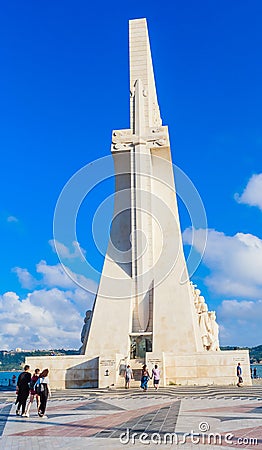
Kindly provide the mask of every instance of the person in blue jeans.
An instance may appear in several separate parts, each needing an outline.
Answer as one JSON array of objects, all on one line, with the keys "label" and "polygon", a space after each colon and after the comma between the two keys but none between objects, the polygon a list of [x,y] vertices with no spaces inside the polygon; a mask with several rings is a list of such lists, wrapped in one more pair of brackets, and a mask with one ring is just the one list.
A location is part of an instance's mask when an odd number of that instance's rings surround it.
[{"label": "person in blue jeans", "polygon": [[141,388],[145,391],[147,391],[148,387],[147,384],[150,378],[150,376],[146,365],[143,365],[142,369],[141,378]]}]

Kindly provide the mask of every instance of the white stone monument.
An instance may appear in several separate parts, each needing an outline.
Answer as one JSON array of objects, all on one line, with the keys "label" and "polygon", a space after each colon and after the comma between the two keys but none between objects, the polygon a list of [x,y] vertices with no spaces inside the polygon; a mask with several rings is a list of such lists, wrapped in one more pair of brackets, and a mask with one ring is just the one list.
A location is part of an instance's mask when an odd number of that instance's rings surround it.
[{"label": "white stone monument", "polygon": [[96,386],[100,387],[123,385],[123,369],[128,362],[139,377],[139,370],[145,361],[150,368],[157,362],[162,372],[162,384],[201,385],[214,384],[223,385],[236,383],[236,364],[241,362],[245,384],[251,384],[248,351],[219,351],[218,326],[215,320],[215,314],[209,312],[205,300],[189,280],[183,249],[169,139],[168,128],[162,125],[157,98],[146,19],[138,19],[129,21],[130,91],[130,129],[113,131],[111,148],[115,167],[115,202],[110,239],[93,311],[87,314],[82,335],[82,355],[74,357],[61,357],[26,359],[31,366],[50,367],[51,378],[57,387]]}]

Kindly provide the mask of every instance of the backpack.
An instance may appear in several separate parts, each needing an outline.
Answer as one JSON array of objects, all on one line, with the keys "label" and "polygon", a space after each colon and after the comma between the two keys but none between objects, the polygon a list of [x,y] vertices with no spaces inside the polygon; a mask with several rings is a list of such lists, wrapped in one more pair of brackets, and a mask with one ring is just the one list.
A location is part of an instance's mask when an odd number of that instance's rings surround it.
[{"label": "backpack", "polygon": [[30,390],[34,390],[35,382],[35,381],[31,379],[29,383],[28,384]]},{"label": "backpack", "polygon": [[37,395],[41,395],[40,394],[43,389],[42,390],[43,386],[41,383],[37,383],[35,386],[35,388],[34,388]]},{"label": "backpack", "polygon": [[40,393],[44,391],[44,387],[43,383],[40,382],[40,379],[38,379],[34,385],[34,389],[36,393],[36,394],[40,395]]}]

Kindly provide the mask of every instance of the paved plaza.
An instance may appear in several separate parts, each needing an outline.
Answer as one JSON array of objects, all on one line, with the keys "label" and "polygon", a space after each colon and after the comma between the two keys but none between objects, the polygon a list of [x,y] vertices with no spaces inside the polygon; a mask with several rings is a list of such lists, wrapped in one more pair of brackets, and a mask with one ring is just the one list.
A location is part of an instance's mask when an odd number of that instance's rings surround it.
[{"label": "paved plaza", "polygon": [[196,449],[229,448],[262,449],[262,386],[257,386],[240,388],[234,387],[177,387],[161,388],[157,393],[151,387],[147,393],[140,392],[139,389],[77,390],[55,391],[48,403],[47,419],[38,418],[35,404],[31,409],[30,419],[15,415],[15,393],[2,391],[0,395],[0,449],[72,449],[98,448],[107,449],[130,448],[172,448],[176,447]]}]

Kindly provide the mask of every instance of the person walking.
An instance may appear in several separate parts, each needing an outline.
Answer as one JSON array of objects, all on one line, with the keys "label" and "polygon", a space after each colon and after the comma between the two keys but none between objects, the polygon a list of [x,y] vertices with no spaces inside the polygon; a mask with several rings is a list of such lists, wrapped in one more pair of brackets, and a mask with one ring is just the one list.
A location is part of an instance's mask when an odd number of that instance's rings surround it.
[{"label": "person walking", "polygon": [[159,386],[160,378],[160,368],[159,370],[158,365],[155,365],[153,369],[152,370],[152,375],[151,380],[153,377],[153,384],[155,388],[155,390],[157,390]]},{"label": "person walking", "polygon": [[40,404],[40,398],[38,394],[36,393],[35,389],[35,385],[39,377],[40,369],[35,369],[34,373],[31,379],[29,387],[30,387],[30,395],[29,400],[25,413],[25,417],[29,417],[29,413],[32,403],[33,405],[34,399],[35,398],[36,398],[37,408],[38,411]]},{"label": "person walking", "polygon": [[142,387],[143,391],[147,391],[148,387],[147,384],[150,378],[150,376],[146,365],[143,365],[141,375],[141,389]]},{"label": "person walking", "polygon": [[242,386],[243,382],[242,373],[242,369],[240,363],[238,363],[237,368],[237,373],[238,381],[237,386],[240,387]]},{"label": "person walking", "polygon": [[25,415],[26,402],[29,395],[29,385],[31,378],[31,373],[29,372],[30,366],[25,364],[24,369],[24,370],[18,377],[16,389],[17,397],[15,404],[17,404],[16,413],[16,415],[20,415],[20,408],[22,405],[22,410],[21,412],[22,416],[26,416]]},{"label": "person walking", "polygon": [[51,397],[51,391],[49,381],[49,376],[48,378],[49,371],[48,369],[44,369],[39,375],[39,377],[37,381],[36,380],[35,389],[36,393],[40,396],[40,404],[38,410],[38,415],[43,418],[48,418],[45,414],[48,396]]},{"label": "person walking", "polygon": [[257,371],[256,366],[253,371],[254,380],[255,379],[257,378]]},{"label": "person walking", "polygon": [[131,379],[133,379],[133,373],[131,368],[130,365],[127,365],[125,372],[125,388],[129,390],[130,384]]}]

